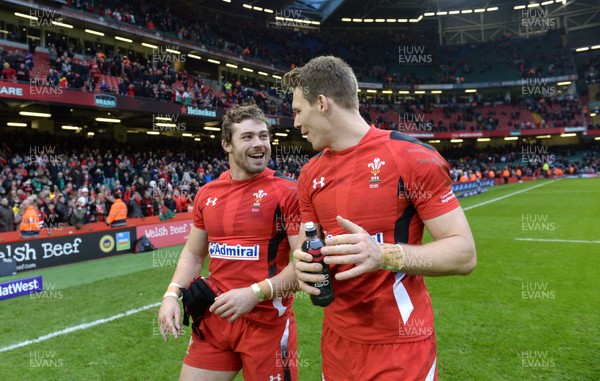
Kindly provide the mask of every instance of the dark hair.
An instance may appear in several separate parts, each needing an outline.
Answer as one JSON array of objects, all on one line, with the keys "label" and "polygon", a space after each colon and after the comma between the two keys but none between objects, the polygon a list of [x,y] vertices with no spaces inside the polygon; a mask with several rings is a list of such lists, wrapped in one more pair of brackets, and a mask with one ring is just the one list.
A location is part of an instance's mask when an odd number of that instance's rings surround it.
[{"label": "dark hair", "polygon": [[249,105],[245,106],[237,106],[229,109],[223,118],[221,134],[221,140],[231,144],[232,140],[232,132],[231,128],[233,124],[240,123],[248,119],[251,119],[256,121],[265,123],[270,133],[271,131],[271,127],[266,118],[262,110],[256,105]]}]

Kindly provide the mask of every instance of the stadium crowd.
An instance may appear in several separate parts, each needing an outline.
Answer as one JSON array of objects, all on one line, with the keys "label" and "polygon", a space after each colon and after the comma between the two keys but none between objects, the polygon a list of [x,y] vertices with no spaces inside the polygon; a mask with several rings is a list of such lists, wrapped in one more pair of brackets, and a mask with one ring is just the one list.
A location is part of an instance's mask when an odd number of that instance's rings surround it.
[{"label": "stadium crowd", "polygon": [[[521,78],[569,74],[574,71],[568,51],[561,45],[560,30],[552,31],[541,37],[525,40],[509,35],[504,35],[495,40],[477,44],[466,44],[458,46],[436,46],[436,36],[411,31],[371,30],[316,30],[269,26],[265,27],[264,19],[238,17],[232,22],[234,16],[203,8],[203,18],[191,17],[197,9],[190,9],[191,5],[179,0],[165,4],[157,0],[144,1],[135,0],[126,3],[118,2],[95,3],[90,1],[69,1],[67,6],[119,23],[129,24],[162,35],[167,35],[213,48],[238,57],[257,60],[274,67],[285,68],[302,65],[312,57],[324,51],[343,58],[354,68],[359,81],[384,83],[388,86],[429,83],[471,83],[473,75],[489,74],[489,80],[494,80],[494,72],[510,70]],[[417,48],[420,54],[432,57],[426,65],[398,65],[399,47]],[[70,46],[72,50],[86,55],[81,46]],[[25,37],[9,35],[9,39],[26,41]],[[59,45],[68,43],[56,39],[56,49],[60,51]],[[548,45],[554,48],[551,53],[544,50]],[[115,52],[99,52],[113,57]],[[494,54],[502,50],[502,55]]]},{"label": "stadium crowd", "polygon": [[[71,7],[119,22],[141,27],[219,49],[236,56],[256,59],[277,67],[301,66],[318,53],[324,51],[344,58],[355,70],[359,81],[375,81],[389,84],[452,83],[469,82],[469,75],[475,72],[492,74],[497,69],[519,71],[521,78],[560,75],[574,71],[567,50],[559,43],[561,30],[551,31],[541,38],[532,40],[535,46],[509,35],[481,44],[467,44],[457,47],[435,46],[436,36],[427,36],[419,32],[406,31],[399,33],[388,30],[336,30],[328,31],[279,27],[275,33],[264,25],[263,20],[239,16],[231,23],[231,14],[226,15],[207,9],[202,10],[205,16],[201,19],[195,18],[189,4],[177,1],[165,5],[157,0],[147,1],[135,1],[124,3],[110,3],[94,7],[94,3],[85,1],[69,2]],[[423,54],[430,54],[432,71],[426,74],[416,68],[402,69],[393,63],[398,62],[398,50],[400,46],[424,48]],[[543,46],[554,45],[553,53],[545,52]],[[494,55],[501,50],[503,55]]]},{"label": "stadium crowd", "polygon": [[[72,49],[57,49],[51,44],[49,56],[51,67],[45,79],[35,78],[36,83],[45,85],[114,93],[126,96],[137,96],[201,107],[213,107],[228,108],[234,105],[257,104],[267,115],[292,117],[291,94],[276,88],[266,89],[263,83],[254,82],[251,78],[229,75],[220,83],[204,80],[201,76],[188,74],[185,70],[175,71],[171,62],[156,63],[146,60],[142,63],[133,61],[121,54],[111,57],[99,52],[93,60],[88,62],[76,60]],[[501,97],[491,101],[476,100],[472,101],[464,100],[460,103],[449,94],[438,97],[424,96],[403,100],[400,104],[388,97],[361,95],[360,100],[361,114],[370,123],[381,129],[401,129],[400,122],[407,116],[422,114],[421,119],[427,126],[427,130],[435,132],[460,131],[489,131],[498,129],[501,117],[498,113],[506,116],[507,110],[496,111],[493,105],[506,105],[511,107],[510,116],[506,123],[510,129],[523,129],[582,125],[583,119],[582,107],[579,99],[568,96],[537,98],[520,97],[507,100]],[[4,64],[0,79],[8,81],[30,81],[29,72],[34,65],[31,52],[23,53],[18,50],[11,51],[0,49],[0,58]],[[102,75],[110,75],[121,78],[118,87],[113,89],[102,79]],[[524,111],[540,114],[540,122],[524,121],[521,115]],[[441,109],[442,113],[436,113],[436,109]]]},{"label": "stadium crowd", "polygon": [[30,82],[30,72],[34,65],[33,62],[33,55],[29,52],[23,54],[17,49],[10,51],[0,47],[0,63],[1,61],[0,81],[13,81]]},{"label": "stadium crowd", "polygon": [[7,199],[10,206],[15,211],[15,224],[24,213],[23,202],[33,196],[42,219],[54,224],[58,223],[79,226],[89,222],[104,221],[115,194],[119,193],[123,200],[128,206],[128,217],[133,218],[157,215],[169,216],[173,213],[187,212],[199,187],[215,178],[226,169],[225,161],[196,146],[192,157],[181,151],[181,143],[172,145],[169,149],[160,148],[157,144],[145,143],[144,146],[152,149],[134,152],[126,145],[116,146],[113,141],[95,145],[77,138],[68,139],[47,134],[36,135],[35,141],[43,142],[43,146],[32,146],[31,141],[16,132],[2,132],[2,151],[0,155],[0,194]]},{"label": "stadium crowd", "polygon": [[520,145],[516,147],[508,145],[500,148],[488,148],[480,151],[458,147],[448,149],[442,152],[451,166],[451,178],[456,182],[473,181],[477,179],[494,178],[503,178],[506,183],[511,177],[521,181],[522,176],[547,177],[566,175],[595,174],[600,173],[600,152],[592,145],[588,150],[578,146],[534,146]]},{"label": "stadium crowd", "polygon": [[[183,149],[180,141],[143,142],[144,150],[136,150],[128,146],[98,139],[90,140],[75,136],[68,137],[36,133],[34,141],[44,142],[42,146],[31,146],[31,139],[18,132],[3,131],[0,135],[2,143],[0,154],[0,193],[14,216],[14,223],[18,224],[26,209],[23,205],[27,199],[37,208],[40,218],[48,226],[67,224],[80,227],[86,223],[104,221],[117,192],[128,207],[128,219],[158,215],[167,219],[175,213],[187,212],[198,189],[229,168],[224,154],[213,145],[194,145],[194,149]],[[475,153],[457,148],[441,152],[452,166],[452,179],[457,182],[474,180],[479,176],[483,178],[505,177],[507,169],[510,176],[545,176],[567,174],[597,173],[600,168],[600,156],[597,151],[582,151],[579,147],[552,148],[549,156],[527,161],[520,148],[507,146],[501,149],[489,149]],[[269,166],[294,179],[310,155],[302,151],[286,152],[285,148],[274,146]]]},{"label": "stadium crowd", "polygon": [[[47,86],[59,86],[65,88],[94,92],[115,93],[126,96],[134,96],[198,106],[228,108],[237,104],[257,104],[266,114],[277,116],[291,116],[291,100],[286,96],[269,98],[265,86],[243,78],[244,84],[237,77],[225,78],[221,86],[198,75],[190,75],[184,70],[175,71],[171,62],[156,63],[145,59],[143,63],[133,61],[121,54],[109,58],[100,51],[93,60],[83,61],[75,59],[72,48],[63,49],[55,47],[53,43],[49,48],[50,70],[45,78],[30,78],[30,72],[34,65],[31,52],[24,53],[16,49],[12,51],[0,48],[0,59],[3,64],[0,79],[6,81],[18,81]],[[118,88],[113,88],[103,79],[102,75],[111,75],[120,78]]]},{"label": "stadium crowd", "polygon": [[[442,96],[437,99],[431,96],[416,97],[412,99],[407,99],[398,104],[389,101],[383,104],[372,104],[365,96],[361,96],[360,111],[364,118],[378,128],[396,130],[407,132],[407,122],[414,122],[419,124],[415,127],[410,127],[413,132],[451,132],[464,131],[468,132],[491,131],[499,129],[521,130],[526,129],[584,126],[584,112],[579,98],[569,95],[560,95],[555,97],[498,99],[482,101],[478,100],[458,102],[452,96]],[[598,128],[598,126],[587,123],[590,129]],[[528,118],[525,117],[525,113],[535,115]]]},{"label": "stadium crowd", "polygon": [[[518,69],[521,78],[564,74],[571,69],[569,55],[562,51],[549,55],[538,49],[524,49],[522,40],[505,37],[499,40],[483,43],[440,48],[434,61],[443,75],[436,78],[416,78],[411,74],[392,72],[380,62],[396,62],[396,58],[385,46],[408,45],[431,40],[420,34],[384,32],[354,31],[327,32],[318,34],[310,31],[295,32],[284,29],[274,34],[264,32],[269,30],[240,18],[240,23],[224,30],[217,13],[201,22],[212,24],[200,30],[219,29],[212,36],[231,33],[240,38],[235,53],[247,54],[252,51],[269,51],[265,49],[241,48],[247,45],[256,46],[254,42],[243,43],[248,35],[246,27],[256,29],[251,38],[268,40],[263,45],[272,47],[278,57],[293,52],[294,60],[301,63],[324,48],[347,59],[355,69],[360,80],[374,76],[387,85],[464,81],[461,71],[469,72],[473,66],[481,67],[481,71],[498,69],[499,64]],[[269,88],[260,80],[228,73],[219,82],[208,80],[182,69],[176,70],[173,59],[135,57],[113,52],[95,51],[95,58],[84,61],[75,58],[75,53],[79,48],[60,40],[48,45],[48,56],[51,67],[46,78],[35,78],[39,82],[48,85],[150,98],[198,106],[227,108],[237,104],[258,104],[267,115],[292,116],[290,95],[278,89]],[[510,104],[514,109],[508,122],[510,128],[517,129],[582,124],[582,106],[574,99],[568,106],[560,103],[560,109],[548,109],[540,100],[524,97],[510,100],[494,99],[491,109],[482,108],[482,100],[461,104],[447,97],[418,97],[408,105],[393,104],[392,97],[361,96],[361,111],[366,120],[379,128],[396,129],[402,114],[416,112],[431,113],[433,109],[443,107],[444,118],[426,118],[433,131],[487,131],[497,129],[501,118],[495,115],[493,103]],[[3,66],[0,76],[3,80],[29,81],[29,72],[34,65],[32,53],[36,48],[30,46],[30,52],[0,50]],[[140,5],[143,13],[132,18],[128,16],[137,8],[124,5],[122,9],[112,7],[95,9],[91,3],[79,2],[71,5],[90,12],[97,12],[121,22],[140,23],[147,26],[155,5],[151,2]],[[461,59],[465,52],[482,51],[489,53],[499,49],[508,51],[506,62],[483,63],[479,64]],[[542,121],[533,124],[519,117],[526,110],[542,113]],[[159,27],[167,28],[186,23],[186,17],[171,20],[168,16],[161,20]],[[120,79],[115,89],[102,78],[105,74]],[[269,41],[286,35],[284,49],[275,49],[276,42]],[[226,38],[213,38],[222,49],[230,48]],[[383,58],[369,53],[373,48],[387,56]],[[551,34],[548,38],[554,43],[558,36]],[[188,33],[196,28],[180,27]],[[341,41],[349,41],[354,45],[344,46]],[[187,37],[185,33],[177,31],[178,37]],[[291,61],[284,64],[293,66],[297,63]],[[307,44],[302,47],[287,45],[296,44]],[[547,104],[551,105],[553,101],[548,99]]]}]

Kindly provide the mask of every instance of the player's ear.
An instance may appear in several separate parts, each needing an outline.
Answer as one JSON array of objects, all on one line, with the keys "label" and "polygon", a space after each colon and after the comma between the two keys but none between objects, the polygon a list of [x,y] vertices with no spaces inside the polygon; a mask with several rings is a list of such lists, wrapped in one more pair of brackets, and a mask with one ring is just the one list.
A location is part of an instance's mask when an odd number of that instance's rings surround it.
[{"label": "player's ear", "polygon": [[328,113],[330,107],[329,98],[322,94],[320,94],[317,99],[318,107],[319,111],[324,115],[324,114]]},{"label": "player's ear", "polygon": [[223,148],[225,152],[230,153],[231,153],[232,149],[232,145],[224,140],[221,141],[222,148]]}]

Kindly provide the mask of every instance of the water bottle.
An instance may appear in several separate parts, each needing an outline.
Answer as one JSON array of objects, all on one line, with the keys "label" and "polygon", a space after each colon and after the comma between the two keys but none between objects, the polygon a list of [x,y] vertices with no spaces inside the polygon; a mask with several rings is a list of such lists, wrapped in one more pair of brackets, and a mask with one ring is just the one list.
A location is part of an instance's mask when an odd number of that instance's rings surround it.
[{"label": "water bottle", "polygon": [[332,286],[329,265],[323,262],[324,255],[321,254],[321,248],[326,245],[322,240],[317,237],[317,231],[313,222],[307,222],[305,225],[305,229],[306,239],[302,245],[302,251],[307,252],[313,256],[312,263],[320,263],[323,267],[321,273],[325,275],[325,280],[320,283],[315,283],[314,287],[320,290],[320,295],[310,295],[311,300],[314,305],[325,307],[332,303],[334,299],[334,294]]}]

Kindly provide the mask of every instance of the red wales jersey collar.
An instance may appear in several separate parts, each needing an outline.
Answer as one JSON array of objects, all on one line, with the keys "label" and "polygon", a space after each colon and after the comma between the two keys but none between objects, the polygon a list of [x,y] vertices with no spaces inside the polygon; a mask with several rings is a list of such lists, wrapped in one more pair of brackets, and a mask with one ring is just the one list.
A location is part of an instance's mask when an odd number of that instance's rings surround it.
[{"label": "red wales jersey collar", "polygon": [[233,183],[239,184],[246,183],[250,183],[267,177],[273,174],[275,171],[267,167],[264,171],[257,175],[249,179],[239,180],[235,180],[231,178],[230,170],[228,170],[220,175],[219,179],[232,182]]}]

